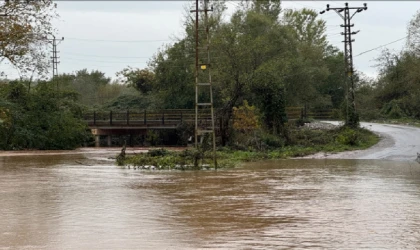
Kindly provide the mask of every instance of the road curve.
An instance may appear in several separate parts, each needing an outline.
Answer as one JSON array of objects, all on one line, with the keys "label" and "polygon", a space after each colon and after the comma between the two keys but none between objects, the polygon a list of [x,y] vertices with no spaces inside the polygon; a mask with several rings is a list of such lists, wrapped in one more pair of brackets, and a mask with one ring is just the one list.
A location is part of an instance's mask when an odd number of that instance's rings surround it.
[{"label": "road curve", "polygon": [[[372,131],[380,135],[381,141],[376,145],[366,150],[360,150],[348,152],[344,152],[330,155],[325,155],[321,158],[350,159],[377,159],[399,161],[415,161],[418,151],[420,154],[420,128],[410,126],[386,124],[370,123],[362,122],[361,126]],[[326,123],[338,124],[338,122],[328,122]]]}]

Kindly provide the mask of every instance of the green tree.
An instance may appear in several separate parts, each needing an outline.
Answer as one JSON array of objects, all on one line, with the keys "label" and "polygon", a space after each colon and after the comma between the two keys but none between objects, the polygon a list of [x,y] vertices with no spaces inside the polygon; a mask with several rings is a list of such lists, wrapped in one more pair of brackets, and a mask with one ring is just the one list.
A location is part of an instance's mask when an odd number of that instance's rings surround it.
[{"label": "green tree", "polygon": [[411,51],[418,55],[420,55],[420,9],[414,16],[410,22],[408,26],[407,31],[408,35],[407,44],[410,50]]},{"label": "green tree", "polygon": [[[260,97],[267,91],[275,90],[276,96],[271,97],[272,101],[277,98],[284,102],[280,90],[284,84],[283,76],[288,70],[284,58],[288,58],[295,50],[291,44],[288,30],[278,22],[279,5],[277,1],[266,2],[263,8],[258,1],[254,1],[251,5],[238,9],[232,16],[230,21],[221,25],[219,31],[214,38],[213,45],[218,54],[215,64],[215,80],[219,83],[216,87],[217,95],[222,101],[222,142],[227,143],[229,136],[230,121],[232,116],[232,108],[245,99],[259,108],[264,117],[268,117],[268,107],[273,105],[265,104]],[[277,125],[266,119],[266,126],[272,129],[276,126],[282,126],[283,119],[279,119]],[[284,109],[279,108],[276,112],[279,114],[284,113]],[[270,5],[272,9],[266,7]]]},{"label": "green tree", "polygon": [[54,30],[51,22],[57,15],[55,11],[56,6],[52,0],[45,0],[41,1],[2,1],[0,4],[0,13],[7,15],[0,18],[0,62],[7,60],[17,68],[22,76],[35,72],[41,76],[46,73],[49,59],[48,55],[45,53],[45,49],[48,44],[46,38],[51,36]]},{"label": "green tree", "polygon": [[[211,64],[210,69],[212,73],[214,105],[219,111],[221,135],[223,146],[229,142],[232,126],[233,108],[239,105],[245,100],[260,110],[264,125],[270,132],[284,134],[284,123],[287,119],[285,111],[286,105],[301,105],[308,104],[325,107],[338,106],[343,94],[342,77],[337,77],[338,69],[342,62],[337,66],[336,61],[343,55],[329,48],[325,36],[325,22],[320,20],[314,11],[306,9],[299,11],[287,11],[282,16],[280,1],[242,1],[229,20],[222,20],[225,7],[223,2],[217,2],[210,18]],[[163,102],[162,108],[193,108],[195,92],[194,84],[195,60],[195,27],[193,14],[187,13],[184,24],[185,34],[172,45],[167,45],[155,54],[149,65],[154,74],[153,88],[145,88],[148,95]],[[199,47],[204,45],[202,35],[198,41]],[[198,25],[203,28],[202,15]],[[199,92],[200,97],[205,95]],[[141,84],[149,82],[145,80]]]},{"label": "green tree", "polygon": [[144,94],[146,94],[153,90],[153,88],[155,84],[155,76],[154,72],[148,69],[136,69],[129,67],[128,67],[117,73],[117,77],[118,76],[122,78],[122,82],[129,86],[133,87]]},{"label": "green tree", "polygon": [[304,8],[301,10],[286,10],[283,16],[282,23],[289,29],[294,42],[296,43],[296,53],[294,57],[289,59],[293,74],[287,77],[287,82],[286,86],[287,94],[287,101],[288,105],[299,106],[307,105],[316,106],[325,105],[325,98],[319,91],[323,82],[325,81],[329,73],[324,59],[327,51],[326,33],[325,35],[326,28],[325,21],[318,19],[318,14],[313,10]]},{"label": "green tree", "polygon": [[393,54],[388,51],[384,51],[382,55],[379,59],[380,65],[380,73],[379,78],[376,84],[376,101],[380,107],[391,106],[400,108],[404,114],[411,117],[420,118],[420,102],[418,101],[420,96],[420,74],[418,70],[420,66],[420,58],[414,51],[404,51],[398,54]]},{"label": "green tree", "polygon": [[121,91],[125,88],[123,85],[116,83],[111,83],[111,79],[105,76],[105,73],[97,70],[92,70],[90,73],[87,69],[83,69],[75,72],[74,74],[61,74],[54,79],[54,82],[57,83],[60,89],[63,90],[76,91],[79,95],[78,102],[91,108],[101,106],[120,95]]},{"label": "green tree", "polygon": [[[195,70],[195,15],[189,11],[193,6],[186,7],[184,19],[184,33],[182,37],[177,39],[173,45],[167,45],[160,49],[152,59],[149,64],[155,75],[155,83],[154,94],[156,98],[162,100],[163,103],[161,108],[168,108],[187,109],[194,108],[195,102],[195,78],[194,74]],[[225,1],[214,1],[212,4],[213,9],[208,21],[210,32],[210,39],[213,40],[213,35],[217,33],[222,22],[223,14],[226,9]],[[204,13],[199,13],[199,24],[202,28]],[[217,57],[217,54],[212,49],[212,57]],[[201,38],[198,45],[202,46],[202,40]],[[200,37],[203,38],[203,31]]]},{"label": "green tree", "polygon": [[345,100],[346,87],[344,71],[344,57],[343,53],[336,48],[332,46],[328,46],[325,55],[323,59],[328,70],[328,74],[325,80],[320,82],[318,88],[319,96],[329,99],[324,102],[325,103],[324,107],[338,109]]},{"label": "green tree", "polygon": [[79,146],[88,139],[90,134],[87,130],[87,126],[82,119],[82,110],[76,102],[77,94],[73,92],[62,91],[58,92],[55,87],[55,83],[47,82],[41,82],[36,85],[33,90],[29,93],[23,83],[19,82],[13,82],[9,84],[0,86],[1,104],[1,111],[2,121],[0,125],[0,134],[5,135],[0,142],[0,149],[27,149],[31,148],[40,149],[71,149]]}]

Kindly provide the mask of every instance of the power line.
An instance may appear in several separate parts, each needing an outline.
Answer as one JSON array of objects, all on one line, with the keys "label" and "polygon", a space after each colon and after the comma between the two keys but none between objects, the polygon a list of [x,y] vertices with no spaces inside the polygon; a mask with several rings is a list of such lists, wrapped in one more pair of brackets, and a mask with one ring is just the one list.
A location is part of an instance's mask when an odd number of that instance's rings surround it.
[{"label": "power line", "polygon": [[320,9],[320,7],[312,6],[313,5],[302,4],[296,1],[292,1],[294,5],[295,4],[299,5],[305,8],[312,9],[310,10],[315,10]]},{"label": "power line", "polygon": [[[123,56],[114,56],[110,55],[110,56],[97,55],[87,54],[71,53],[71,55],[69,52],[69,55],[83,56],[87,57],[91,57],[108,58],[113,58],[130,59],[128,58],[134,59],[136,58],[141,59],[145,59],[153,57],[151,56],[147,56],[149,57],[143,56],[139,57]],[[65,53],[63,54],[68,54],[66,53]]]},{"label": "power line", "polygon": [[[83,62],[92,62],[109,63],[145,63],[148,61],[140,61],[142,62],[138,61],[111,61],[95,60],[89,60],[83,59],[82,63]],[[72,60],[79,61],[80,63],[81,59],[77,58],[67,57],[63,60]]]},{"label": "power line", "polygon": [[[66,58],[70,58],[79,59],[78,57],[93,57],[111,59],[113,58],[118,59],[147,59],[151,60],[155,59],[152,57],[155,55],[147,56],[132,57],[126,56],[109,56],[88,54],[70,53],[62,53],[66,55],[67,55]],[[184,56],[183,60],[184,59],[187,58],[186,55],[187,53],[180,52],[178,53],[171,53],[171,56],[177,56],[181,57]],[[177,59],[164,59],[165,62],[172,61],[177,61]],[[214,58],[219,58],[218,56],[214,56],[211,58],[216,59]],[[81,58],[80,59],[81,60],[86,60]]]},{"label": "power line", "polygon": [[364,54],[375,50],[386,46],[397,42],[403,40],[407,38],[408,36],[401,38],[396,40],[383,45],[381,45],[372,49],[370,49],[366,51],[362,52],[357,55],[353,56],[356,57]]},{"label": "power line", "polygon": [[[86,62],[91,62],[108,63],[149,63],[152,58],[148,59],[150,60],[140,61],[113,61],[95,60],[83,59],[66,56],[64,60],[71,60],[81,62],[81,63]],[[175,62],[179,63],[179,60],[175,59],[166,59],[162,62]],[[220,57],[212,57],[212,59],[217,59]]]},{"label": "power line", "polygon": [[167,39],[163,40],[109,40],[97,39],[93,39],[75,38],[70,37],[65,39],[72,40],[88,42],[113,42],[128,43],[132,43],[149,42],[157,42],[172,41]]},{"label": "power line", "polygon": [[[111,65],[109,64],[104,64],[98,65],[98,63],[102,63],[99,61],[95,62],[85,61],[78,61],[79,66],[80,65],[82,64],[85,66],[80,66],[80,67],[99,68],[105,67],[108,68],[116,68],[120,66],[116,64]],[[189,65],[165,65],[164,68],[188,68],[191,66]],[[135,62],[137,63],[131,62],[119,62],[122,64],[126,64],[126,66],[130,66],[129,64],[146,64],[146,62]],[[71,63],[69,62],[64,60],[62,63]],[[132,66],[134,65],[130,65]]]}]

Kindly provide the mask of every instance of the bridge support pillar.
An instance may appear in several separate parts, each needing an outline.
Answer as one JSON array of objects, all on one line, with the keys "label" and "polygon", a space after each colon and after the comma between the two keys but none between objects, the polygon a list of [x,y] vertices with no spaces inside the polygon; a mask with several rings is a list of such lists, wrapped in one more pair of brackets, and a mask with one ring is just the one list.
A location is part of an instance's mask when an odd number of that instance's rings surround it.
[{"label": "bridge support pillar", "polygon": [[107,138],[107,146],[109,147],[113,146],[112,145],[111,135],[108,135]]},{"label": "bridge support pillar", "polygon": [[95,147],[100,147],[100,136],[99,135],[95,135]]}]

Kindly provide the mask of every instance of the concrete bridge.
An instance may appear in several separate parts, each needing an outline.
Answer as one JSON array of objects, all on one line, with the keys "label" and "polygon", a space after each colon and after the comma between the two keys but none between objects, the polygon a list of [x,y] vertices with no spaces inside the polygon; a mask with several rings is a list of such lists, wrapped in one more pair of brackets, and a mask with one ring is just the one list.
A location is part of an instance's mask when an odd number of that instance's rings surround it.
[{"label": "concrete bridge", "polygon": [[[148,130],[161,130],[176,129],[179,125],[184,123],[189,124],[195,124],[195,110],[191,109],[167,109],[169,110],[149,111],[132,111],[128,110],[123,112],[119,111],[94,111],[85,113],[84,117],[92,133],[95,137],[95,144],[98,148],[100,145],[100,136],[107,136],[107,145],[111,147],[111,135],[145,135]],[[305,115],[312,118],[319,119],[327,119],[331,118],[332,112],[329,110],[307,113],[302,107],[293,107],[285,109],[290,120],[297,119]],[[210,113],[204,114],[200,112],[201,116],[198,118],[200,129],[211,128],[211,117]],[[220,122],[220,118],[216,116],[216,131]]]},{"label": "concrete bridge", "polygon": [[[195,124],[195,110],[171,110],[149,111],[130,111],[128,110],[124,112],[106,111],[96,111],[85,113],[84,118],[87,122],[90,129],[95,138],[95,145],[99,147],[100,136],[107,136],[108,146],[111,146],[111,135],[145,135],[148,130],[161,130],[176,129],[181,123]],[[211,125],[211,117],[209,113],[201,116],[199,120],[201,125],[208,127]]]}]

